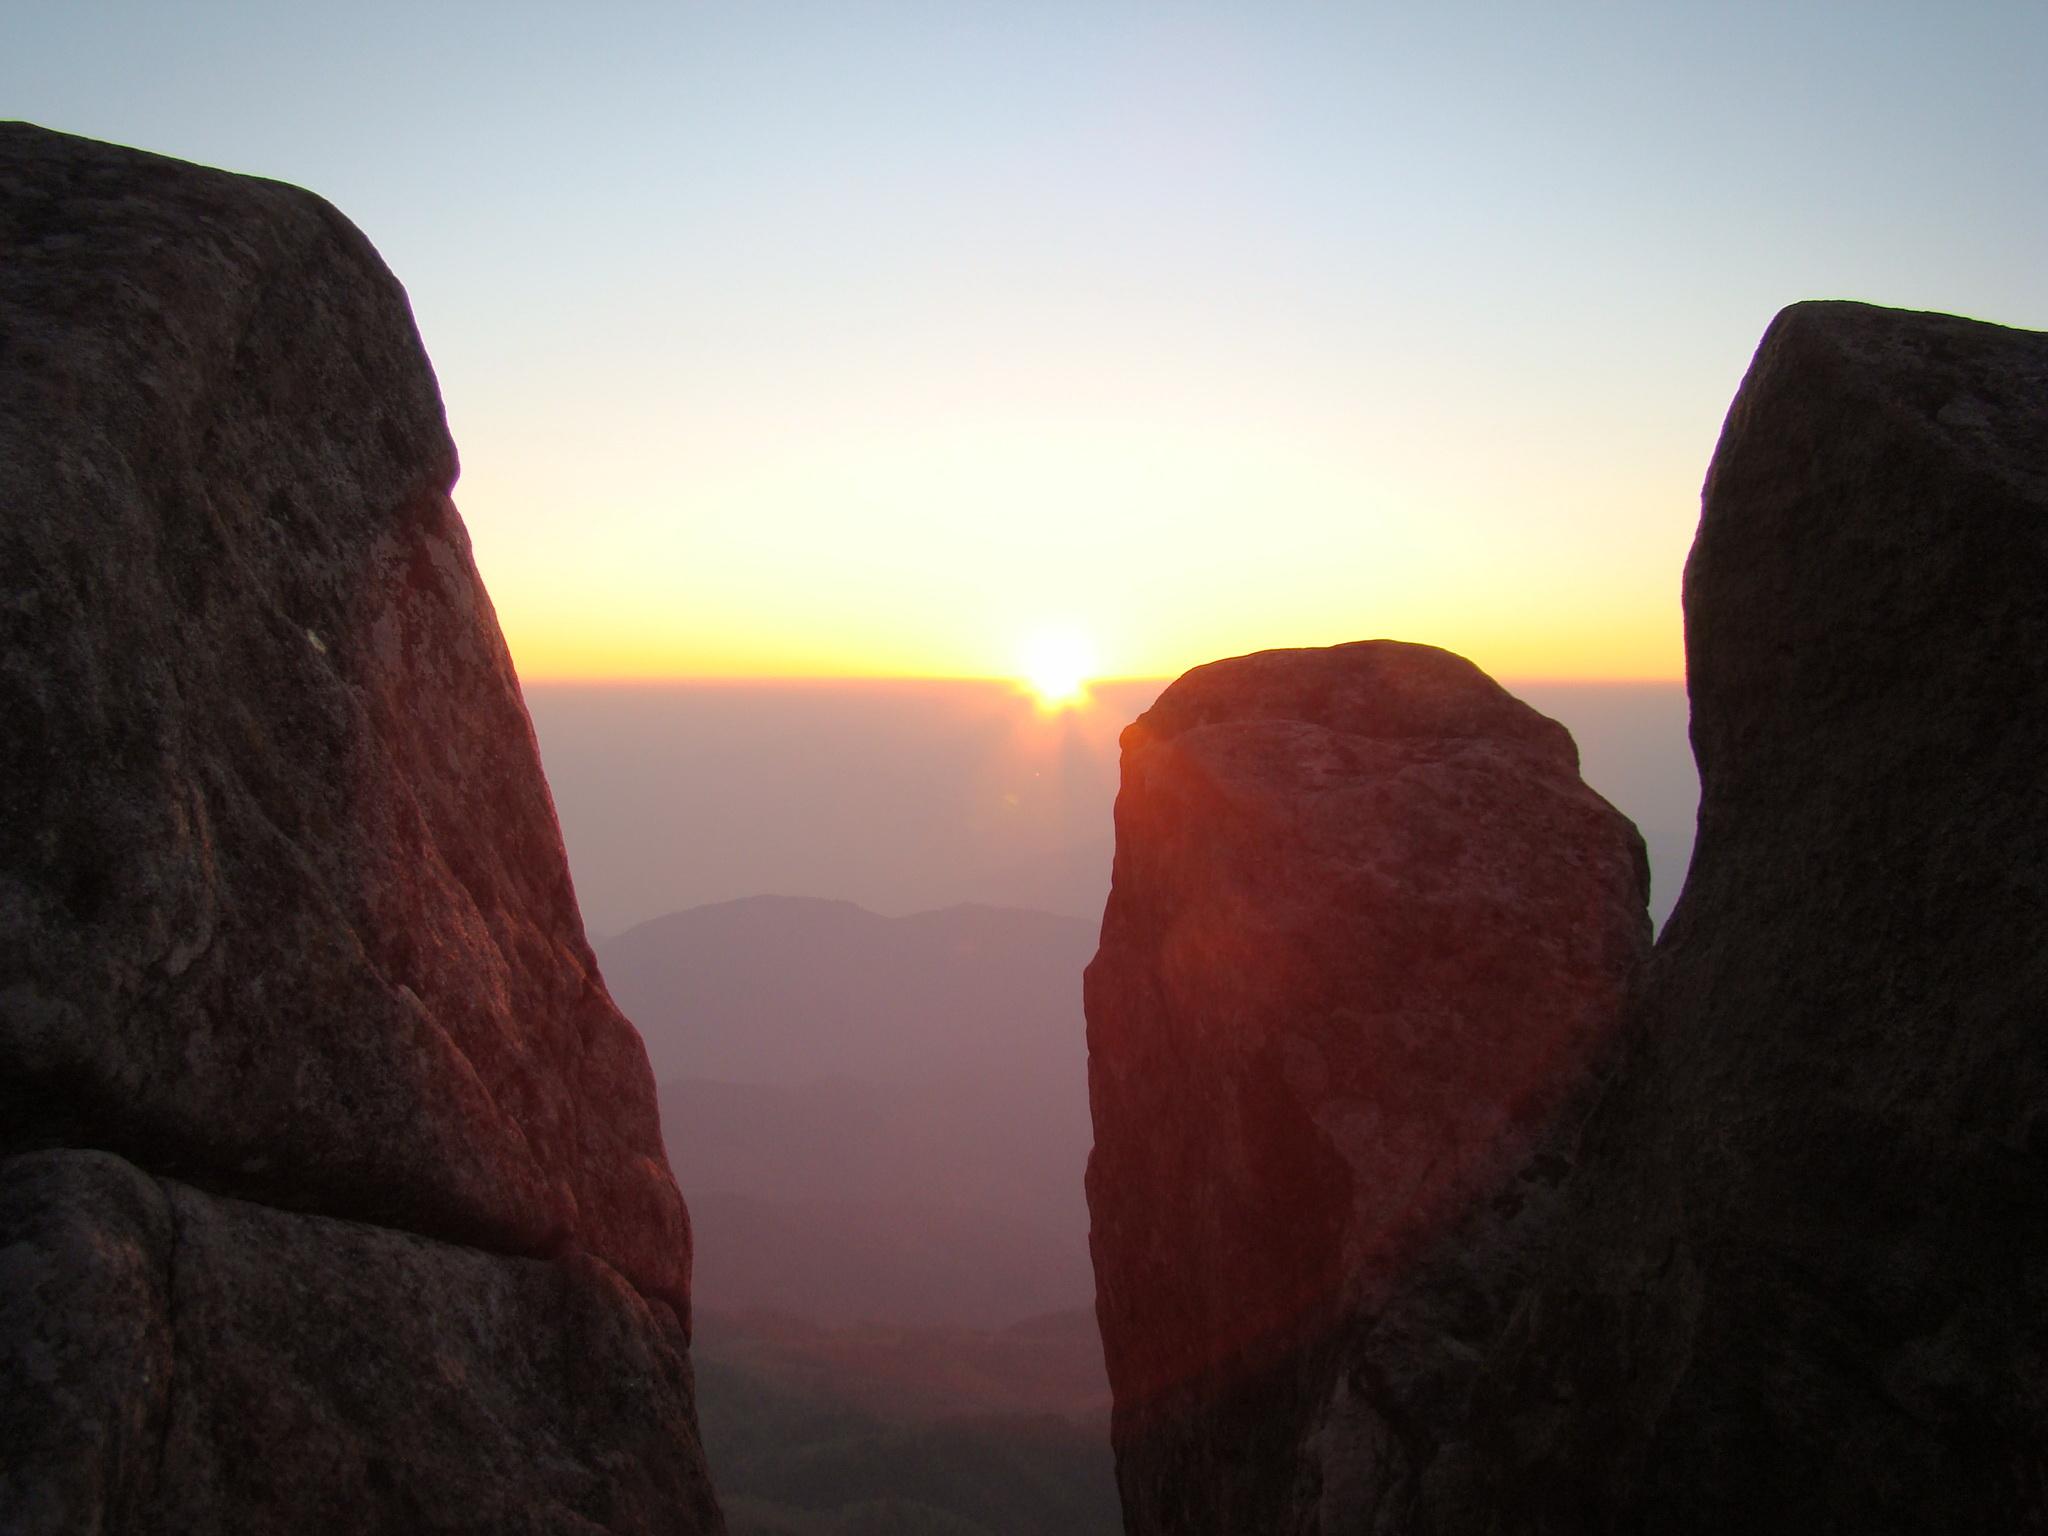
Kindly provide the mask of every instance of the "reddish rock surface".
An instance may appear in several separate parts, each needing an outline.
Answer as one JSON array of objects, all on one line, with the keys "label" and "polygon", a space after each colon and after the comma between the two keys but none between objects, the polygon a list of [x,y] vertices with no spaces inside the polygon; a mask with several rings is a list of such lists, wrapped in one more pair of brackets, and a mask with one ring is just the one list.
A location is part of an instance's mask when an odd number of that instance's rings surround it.
[{"label": "reddish rock surface", "polygon": [[688,1306],[688,1221],[662,1152],[653,1089],[640,1041],[609,1000],[582,930],[549,797],[515,677],[450,497],[457,458],[404,293],[359,231],[310,193],[12,124],[0,126],[0,498],[0,1035],[8,1145],[97,1145],[222,1190],[520,1253],[579,1243],[678,1308]]},{"label": "reddish rock surface", "polygon": [[1559,1104],[1590,1077],[1649,940],[1646,861],[1633,826],[1581,782],[1570,736],[1453,654],[1380,640],[1320,650],[1268,652],[1196,668],[1125,732],[1113,890],[1085,987],[1096,1146],[1087,1173],[1100,1318],[1116,1404],[1120,1472],[1131,1529],[1229,1529],[1231,1498],[1213,1486],[1191,1495],[1206,1511],[1172,1513],[1161,1492],[1205,1457],[1229,1458],[1189,1403],[1232,1390],[1385,1303],[1429,1244],[1512,1175]]},{"label": "reddish rock surface", "polygon": [[665,1161],[645,1051],[609,998],[585,940],[527,713],[450,495],[456,457],[403,290],[348,221],[306,192],[11,124],[0,129],[0,907],[0,1528],[10,1532],[566,1531],[691,1536],[723,1529],[698,1443],[688,1348],[688,1217]]}]

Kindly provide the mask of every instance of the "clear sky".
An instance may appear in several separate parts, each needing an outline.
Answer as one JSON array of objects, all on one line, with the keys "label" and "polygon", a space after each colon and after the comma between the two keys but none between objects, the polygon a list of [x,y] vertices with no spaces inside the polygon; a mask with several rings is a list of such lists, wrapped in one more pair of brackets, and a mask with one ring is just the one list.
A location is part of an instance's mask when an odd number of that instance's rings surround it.
[{"label": "clear sky", "polygon": [[1236,651],[1385,635],[1450,646],[1505,678],[1679,676],[1678,578],[1721,414],[1771,313],[1799,297],[1853,297],[2048,328],[2048,3],[1630,4],[779,3],[294,5],[0,0],[0,112],[314,188],[361,224],[409,288],[466,465],[457,496],[524,676],[1012,675],[1031,634],[1064,623],[1093,643],[1098,673],[1161,676]]}]

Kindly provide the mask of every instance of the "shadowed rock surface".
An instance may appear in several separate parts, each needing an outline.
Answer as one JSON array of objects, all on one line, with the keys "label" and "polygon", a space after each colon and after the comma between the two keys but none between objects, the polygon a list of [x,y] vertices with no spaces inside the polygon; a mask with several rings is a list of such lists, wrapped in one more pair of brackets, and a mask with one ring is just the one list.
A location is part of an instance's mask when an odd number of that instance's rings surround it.
[{"label": "shadowed rock surface", "polygon": [[0,330],[0,467],[7,513],[0,541],[0,1019],[0,1073],[20,1099],[13,1136],[107,1146],[164,1170],[273,1202],[527,1252],[572,1238],[679,1305],[687,1293],[687,1220],[664,1161],[644,1051],[605,993],[584,935],[518,686],[449,495],[457,460],[403,291],[358,231],[307,192],[9,124],[0,129]]},{"label": "shadowed rock surface", "polygon": [[1629,1062],[1586,1129],[1553,1272],[1528,1300],[1473,1426],[1486,1476],[1451,1458],[1434,1530],[1932,1532],[2042,1530],[2048,1519],[2048,946],[2048,802],[2048,337],[1945,316],[1828,302],[1788,308],[1769,329],[1731,410],[1710,471],[1684,589],[1694,737],[1703,786],[1698,843],[1683,897],[1645,975]]},{"label": "shadowed rock surface", "polygon": [[329,1530],[488,1532],[706,1531],[718,1525],[700,1460],[687,1345],[676,1317],[585,1253],[554,1260],[509,1259],[387,1229],[220,1198],[147,1174],[109,1153],[46,1151],[0,1163],[0,1377],[32,1387],[0,1397],[0,1521],[9,1532]]},{"label": "shadowed rock surface", "polygon": [[[34,1212],[1,1272],[0,1396],[10,1427],[73,1448],[7,1463],[0,1528],[64,1529],[82,1499],[110,1512],[106,1529],[301,1529],[291,1506],[348,1508],[351,1528],[707,1530],[717,1523],[694,1434],[687,1360],[689,1224],[664,1156],[646,1054],[607,994],[586,941],[518,686],[451,500],[456,457],[404,293],[357,230],[310,193],[9,123],[0,131],[0,758],[0,1154]],[[481,1492],[494,1466],[578,1516],[484,1520]],[[587,1349],[595,1362],[638,1361],[640,1387],[600,1391],[565,1363]],[[35,1148],[96,1149],[82,1174]],[[468,1471],[454,1470],[453,1439],[474,1435]],[[66,1349],[84,1374],[50,1373]]]},{"label": "shadowed rock surface", "polygon": [[[1115,1401],[1115,1439],[1127,1527],[1135,1533],[1289,1529],[1299,1469],[1342,1457],[1324,1420],[1342,1343],[1396,1306],[1416,1264],[1489,1198],[1512,1188],[1538,1134],[1592,1080],[1649,937],[1646,860],[1633,827],[1580,781],[1571,737],[1457,656],[1382,640],[1315,651],[1275,651],[1196,668],[1125,732],[1113,891],[1085,988],[1096,1147],[1087,1172],[1098,1309]],[[1435,1296],[1441,1316],[1413,1315],[1410,1340],[1380,1351],[1410,1375],[1467,1368],[1501,1321],[1496,1296]]]}]

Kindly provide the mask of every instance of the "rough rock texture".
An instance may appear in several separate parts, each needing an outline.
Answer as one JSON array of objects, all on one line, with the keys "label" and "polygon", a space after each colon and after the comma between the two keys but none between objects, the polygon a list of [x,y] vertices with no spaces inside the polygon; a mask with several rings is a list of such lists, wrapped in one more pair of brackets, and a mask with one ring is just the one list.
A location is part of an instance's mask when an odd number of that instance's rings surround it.
[{"label": "rough rock texture", "polygon": [[310,194],[12,124],[0,126],[0,960],[0,1347],[0,1530],[708,1531],[720,1528],[696,1436],[688,1358],[689,1225],[662,1150],[653,1087],[639,1038],[611,1004],[585,941],[527,714],[449,494],[456,458],[404,293],[354,227]]},{"label": "rough rock texture", "polygon": [[113,1148],[159,1170],[273,1202],[523,1252],[573,1239],[678,1306],[687,1300],[687,1219],[664,1159],[643,1049],[606,994],[585,940],[520,691],[449,496],[457,460],[404,293],[359,232],[309,193],[10,124],[0,128],[0,710],[0,1077],[10,1090],[8,1144],[60,1141]]},{"label": "rough rock texture", "polygon": [[1646,860],[1633,827],[1580,781],[1570,735],[1449,652],[1382,641],[1236,658],[1189,672],[1125,733],[1113,888],[1085,989],[1096,1144],[1087,1175],[1100,1320],[1113,1390],[1120,1489],[1132,1532],[1233,1533],[1289,1529],[1303,1498],[1349,1500],[1349,1405],[1337,1362],[1391,1314],[1404,1318],[1401,1340],[1372,1346],[1406,1384],[1404,1413],[1423,1412],[1421,1377],[1440,1395],[1500,1327],[1497,1297],[1439,1287],[1423,1305],[1404,1299],[1416,1268],[1483,1213],[1486,1249],[1513,1245],[1532,1143],[1593,1081],[1648,938]]},{"label": "rough rock texture", "polygon": [[1734,403],[1710,471],[1685,590],[1694,743],[1703,781],[1698,843],[1684,893],[1645,976],[1630,1061],[1587,1128],[1551,1276],[1526,1303],[1472,1430],[1490,1472],[1446,1471],[1440,1482],[1488,1520],[1433,1521],[1437,1530],[1950,1532],[2048,1529],[2048,800],[2048,337],[1947,317],[1835,303],[1793,306],[1773,324]]},{"label": "rough rock texture", "polygon": [[690,1363],[678,1320],[585,1253],[550,1261],[505,1258],[386,1229],[224,1199],[148,1175],[108,1153],[44,1151],[0,1163],[0,1374],[37,1389],[0,1395],[0,1505],[9,1532],[382,1530],[486,1533],[711,1530],[717,1519],[697,1440]]}]

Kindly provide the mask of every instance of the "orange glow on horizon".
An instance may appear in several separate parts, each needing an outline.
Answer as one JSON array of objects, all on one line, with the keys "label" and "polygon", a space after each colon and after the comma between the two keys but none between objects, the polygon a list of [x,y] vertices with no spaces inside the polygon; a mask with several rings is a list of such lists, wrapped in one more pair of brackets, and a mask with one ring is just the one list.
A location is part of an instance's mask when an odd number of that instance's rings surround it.
[{"label": "orange glow on horizon", "polygon": [[533,626],[504,611],[505,638],[524,683],[605,685],[945,682],[1002,684],[1021,690],[1049,712],[1086,704],[1091,687],[1173,678],[1209,662],[1261,650],[1335,644],[1357,639],[1392,638],[1434,645],[1464,656],[1501,683],[1683,683],[1685,675],[1682,650],[1674,637],[1617,634],[1605,624],[1539,636],[1410,628],[1361,624],[1351,634],[1259,635],[1178,636],[1122,654],[1102,655],[1082,639],[1064,656],[1057,638],[1041,643],[1035,636],[1006,656],[977,654],[954,658],[893,646],[866,651],[799,644],[689,643],[686,638],[622,632],[597,616],[585,631],[559,622]]},{"label": "orange glow on horizon", "polygon": [[644,585],[629,584],[596,604],[569,588],[500,578],[485,571],[521,679],[531,683],[769,682],[776,680],[983,680],[1008,682],[1054,710],[1080,700],[1086,684],[1176,676],[1211,661],[1262,650],[1389,638],[1434,645],[1461,655],[1501,682],[1680,682],[1684,676],[1682,638],[1664,610],[1677,608],[1675,592],[1615,590],[1563,613],[1542,594],[1493,585],[1445,603],[1417,591],[1314,612],[1262,606],[1220,613],[1197,598],[1169,603],[1152,593],[1088,600],[1052,622],[993,592],[976,612],[948,593],[925,609],[910,604],[823,614],[794,602],[748,609],[737,604],[696,606]]},{"label": "orange glow on horizon", "polygon": [[1230,414],[1188,379],[1126,378],[1133,395],[1158,394],[1144,413],[1101,400],[986,399],[917,377],[789,396],[772,432],[693,428],[685,480],[667,424],[676,402],[626,412],[645,429],[592,480],[593,456],[543,447],[562,432],[554,420],[520,437],[518,459],[472,457],[457,499],[473,528],[476,558],[523,676],[536,680],[818,677],[1026,678],[1038,668],[1019,653],[1024,638],[1054,619],[1079,628],[1095,653],[1080,678],[1172,676],[1244,652],[1388,637],[1442,646],[1499,678],[1674,680],[1683,674],[1678,580],[1697,513],[1696,466],[1686,461],[1678,493],[1637,463],[1590,489],[1575,458],[1540,483],[1562,430],[1493,440],[1484,455],[1442,433],[1396,432],[1399,409],[1361,437],[1354,411]]}]

